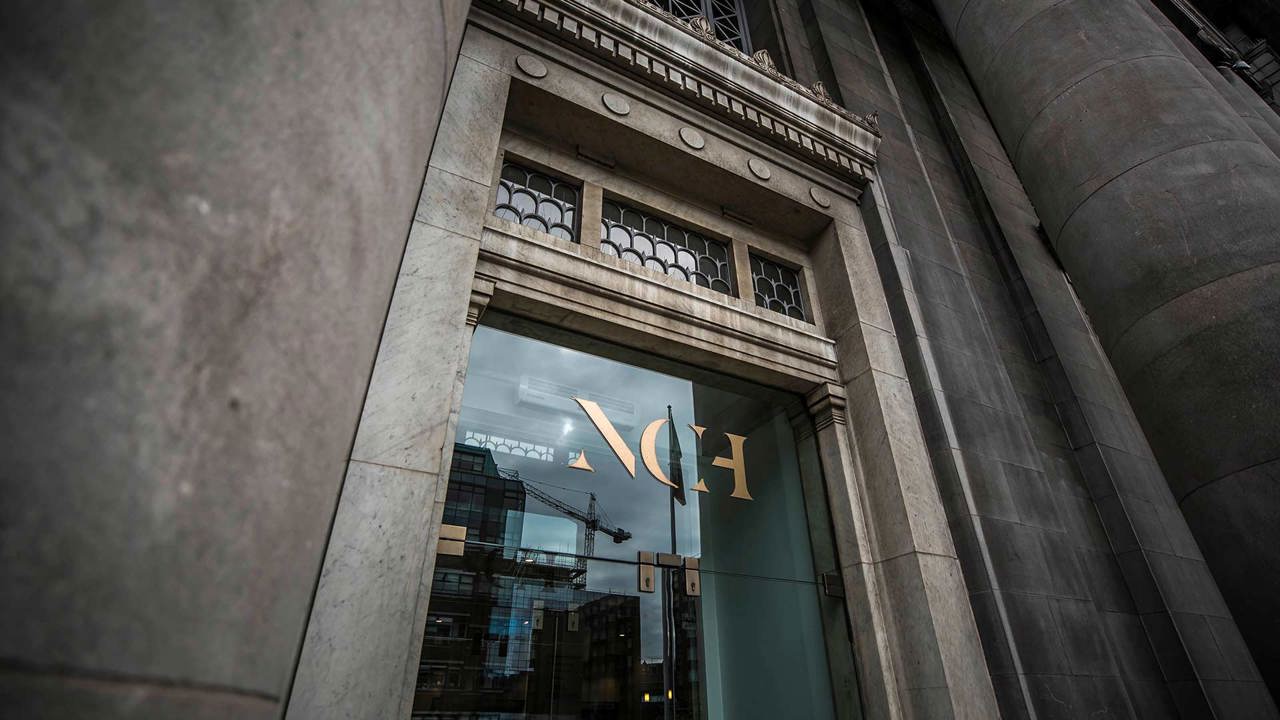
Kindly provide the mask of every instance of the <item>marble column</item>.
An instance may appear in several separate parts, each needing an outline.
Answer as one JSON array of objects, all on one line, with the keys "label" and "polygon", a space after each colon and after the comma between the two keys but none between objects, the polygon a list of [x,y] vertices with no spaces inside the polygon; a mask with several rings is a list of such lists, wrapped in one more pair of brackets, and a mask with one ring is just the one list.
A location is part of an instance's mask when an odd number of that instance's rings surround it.
[{"label": "marble column", "polygon": [[459,57],[371,375],[288,706],[286,720],[322,720],[357,717],[408,718],[412,709],[455,435],[473,332],[495,289],[494,281],[475,274],[484,226],[493,195],[494,169],[510,77],[470,56],[473,48],[465,42]]},{"label": "marble column", "polygon": [[1138,0],[934,0],[937,7],[1109,357],[1236,620],[1274,692],[1280,671],[1280,628],[1276,599],[1280,593],[1280,370],[1280,161],[1155,23]]},{"label": "marble column", "polygon": [[0,504],[0,698],[11,717],[278,718],[291,680],[371,369],[465,22],[468,2],[191,2],[10,3],[0,24],[0,219],[0,365],[3,371],[3,500]]}]

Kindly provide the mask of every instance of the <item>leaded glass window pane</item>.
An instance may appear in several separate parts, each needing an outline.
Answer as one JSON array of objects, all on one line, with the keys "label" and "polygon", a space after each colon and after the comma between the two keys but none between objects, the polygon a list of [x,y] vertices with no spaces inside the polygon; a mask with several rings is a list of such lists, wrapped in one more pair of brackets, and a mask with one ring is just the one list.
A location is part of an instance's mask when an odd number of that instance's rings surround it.
[{"label": "leaded glass window pane", "polygon": [[799,273],[792,269],[768,259],[752,254],[750,259],[755,301],[757,305],[800,320],[809,321],[805,308]]},{"label": "leaded glass window pane", "polygon": [[510,162],[505,162],[502,169],[495,206],[494,215],[572,242],[578,242],[576,226],[580,192],[580,185]]},{"label": "leaded glass window pane", "polygon": [[737,47],[745,53],[750,53],[750,45],[746,33],[744,13],[741,12],[740,0],[708,0],[709,17],[718,39]]},{"label": "leaded glass window pane", "polygon": [[751,53],[751,45],[746,28],[745,12],[741,0],[657,0],[658,5],[679,19],[686,21],[700,15],[710,21],[718,39],[734,46],[745,53]]},{"label": "leaded glass window pane", "polygon": [[642,266],[727,294],[733,294],[732,273],[728,244],[616,201],[606,199],[602,205],[601,250],[606,254],[613,255]]}]

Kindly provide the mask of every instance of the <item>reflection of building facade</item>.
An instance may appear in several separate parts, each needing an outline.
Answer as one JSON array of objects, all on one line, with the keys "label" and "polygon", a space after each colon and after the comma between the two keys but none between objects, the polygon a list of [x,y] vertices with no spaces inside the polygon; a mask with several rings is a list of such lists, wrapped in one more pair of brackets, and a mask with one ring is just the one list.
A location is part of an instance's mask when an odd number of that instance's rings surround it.
[{"label": "reflection of building facade", "polygon": [[459,443],[455,448],[443,518],[481,531],[467,536],[470,543],[464,556],[440,556],[435,570],[413,706],[413,718],[512,717],[523,713],[568,718],[638,718],[640,705],[636,678],[640,670],[640,623],[638,598],[583,590],[577,576],[582,569],[571,560],[536,552],[522,552],[520,542],[526,495],[523,482],[499,471],[493,451]]}]

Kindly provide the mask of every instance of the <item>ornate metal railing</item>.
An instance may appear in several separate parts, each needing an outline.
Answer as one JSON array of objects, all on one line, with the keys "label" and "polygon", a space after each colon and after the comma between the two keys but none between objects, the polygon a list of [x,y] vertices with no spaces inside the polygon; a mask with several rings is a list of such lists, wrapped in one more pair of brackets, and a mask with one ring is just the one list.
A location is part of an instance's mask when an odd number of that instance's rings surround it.
[{"label": "ornate metal railing", "polygon": [[733,294],[733,273],[728,244],[708,237],[630,206],[611,200],[605,200],[602,207],[601,248],[603,252],[726,294]]},{"label": "ornate metal railing", "polygon": [[810,321],[805,308],[799,272],[768,259],[752,254],[750,260],[755,302],[759,306],[804,321]]},{"label": "ornate metal railing", "polygon": [[502,169],[494,212],[498,216],[537,230],[574,242],[578,241],[576,229],[580,194],[579,185],[511,162],[505,162]]}]

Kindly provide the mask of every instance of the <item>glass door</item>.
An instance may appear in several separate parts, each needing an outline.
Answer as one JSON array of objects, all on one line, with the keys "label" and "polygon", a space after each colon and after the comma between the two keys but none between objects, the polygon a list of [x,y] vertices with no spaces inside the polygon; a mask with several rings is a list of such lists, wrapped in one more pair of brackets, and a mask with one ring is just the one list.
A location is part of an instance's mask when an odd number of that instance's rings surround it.
[{"label": "glass door", "polygon": [[[714,374],[668,366],[653,371],[651,358],[516,322],[522,333],[543,333],[544,339],[481,326],[473,341],[443,520],[466,537],[459,554],[440,553],[433,580],[413,714],[415,718],[643,718],[677,719],[825,718],[834,716],[829,655],[832,649],[829,605],[815,572],[813,543],[827,543],[825,513],[803,489],[795,439],[787,412],[793,397]],[[843,626],[837,632],[848,651]]]}]

